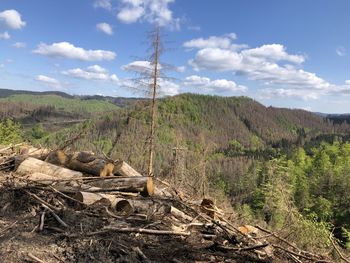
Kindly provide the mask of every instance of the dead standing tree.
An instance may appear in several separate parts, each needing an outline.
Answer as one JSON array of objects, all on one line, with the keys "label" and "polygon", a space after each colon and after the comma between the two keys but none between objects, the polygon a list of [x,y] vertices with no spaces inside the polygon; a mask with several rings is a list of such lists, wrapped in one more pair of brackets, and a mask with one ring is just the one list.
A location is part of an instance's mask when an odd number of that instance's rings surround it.
[{"label": "dead standing tree", "polygon": [[159,96],[161,83],[168,79],[170,79],[163,73],[166,69],[171,67],[164,64],[160,62],[160,58],[164,50],[162,42],[162,38],[159,25],[147,35],[150,42],[150,46],[148,50],[150,52],[150,56],[147,59],[143,65],[138,65],[137,69],[133,70],[139,77],[130,80],[137,85],[129,87],[139,92],[143,92],[149,97],[151,98],[151,105],[150,114],[151,120],[149,128],[149,135],[147,141],[149,145],[148,152],[148,161],[147,174],[150,178],[154,176],[155,143],[155,138],[157,118],[157,97]]},{"label": "dead standing tree", "polygon": [[151,75],[153,79],[152,88],[152,95],[151,118],[150,135],[149,140],[149,151],[148,174],[149,177],[153,177],[154,173],[153,171],[154,153],[154,137],[155,133],[156,113],[156,98],[158,86],[158,79],[160,75],[159,68],[159,57],[162,51],[160,43],[160,30],[158,26],[155,31],[156,32],[151,33],[153,53],[151,57],[151,66],[153,66],[153,70]]}]

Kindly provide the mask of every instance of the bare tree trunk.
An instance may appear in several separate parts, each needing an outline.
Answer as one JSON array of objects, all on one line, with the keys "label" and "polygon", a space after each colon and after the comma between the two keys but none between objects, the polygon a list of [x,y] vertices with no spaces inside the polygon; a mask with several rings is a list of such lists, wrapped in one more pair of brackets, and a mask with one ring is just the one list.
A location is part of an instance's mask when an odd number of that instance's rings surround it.
[{"label": "bare tree trunk", "polygon": [[159,32],[159,27],[158,27],[156,32],[156,36],[154,40],[153,39],[154,55],[154,67],[153,78],[152,89],[153,87],[152,96],[151,118],[150,136],[149,157],[148,171],[148,175],[149,177],[153,177],[154,173],[153,169],[154,157],[154,136],[155,132],[156,114],[156,98],[157,90],[158,72],[159,50],[160,37]]}]

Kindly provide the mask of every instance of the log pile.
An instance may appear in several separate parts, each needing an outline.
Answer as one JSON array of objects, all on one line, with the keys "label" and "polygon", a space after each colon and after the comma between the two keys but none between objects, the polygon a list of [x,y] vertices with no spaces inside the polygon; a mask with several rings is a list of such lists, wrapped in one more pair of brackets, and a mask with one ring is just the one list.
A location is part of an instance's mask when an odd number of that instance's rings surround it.
[{"label": "log pile", "polygon": [[[87,238],[109,239],[113,236],[120,239],[116,243],[124,260],[117,262],[187,262],[186,258],[170,260],[154,256],[149,248],[156,240],[165,251],[167,250],[160,238],[164,236],[169,244],[169,251],[173,251],[180,242],[182,249],[192,251],[192,258],[197,257],[204,262],[332,262],[327,256],[313,254],[298,248],[292,244],[279,240],[277,235],[263,228],[246,225],[238,226],[226,219],[223,212],[217,208],[212,199],[204,199],[198,202],[185,200],[179,193],[179,189],[174,190],[165,182],[158,180],[155,188],[153,178],[143,176],[124,161],[114,161],[90,152],[67,153],[59,150],[51,152],[47,150],[28,147],[24,150],[12,148],[0,149],[0,167],[6,167],[0,175],[0,192],[13,191],[22,196],[27,205],[34,205],[36,221],[33,231],[42,234],[53,235],[75,241]],[[0,238],[7,235],[9,239],[17,221],[0,228]],[[47,259],[35,255],[35,251],[26,255],[27,260],[34,262],[47,262]],[[154,238],[146,245],[134,246],[141,235],[144,243],[152,237]],[[97,222],[93,228],[87,228],[91,221]],[[130,261],[125,259],[127,253],[134,256]],[[68,258],[61,258],[59,262],[69,262]]]}]

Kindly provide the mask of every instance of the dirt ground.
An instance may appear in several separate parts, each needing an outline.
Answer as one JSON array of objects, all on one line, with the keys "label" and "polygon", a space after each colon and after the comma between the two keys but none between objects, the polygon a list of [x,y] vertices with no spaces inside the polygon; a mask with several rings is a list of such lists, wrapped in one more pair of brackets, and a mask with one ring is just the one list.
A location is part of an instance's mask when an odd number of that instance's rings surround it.
[{"label": "dirt ground", "polygon": [[[43,210],[41,206],[26,193],[23,189],[0,191],[0,257],[3,263],[36,262],[44,262],[48,263],[67,262],[177,262],[257,262],[255,257],[250,261],[251,254],[237,253],[225,251],[220,251],[212,240],[203,240],[200,235],[193,234],[187,237],[146,235],[137,233],[124,233],[106,232],[98,233],[104,226],[116,224],[116,220],[106,213],[103,202],[84,209],[78,209],[74,206],[58,215],[68,224],[69,228],[63,229],[52,215],[46,215],[44,227],[42,231],[37,230]],[[145,228],[151,225],[163,230],[166,226],[166,220],[157,221],[147,222],[143,221],[127,222],[133,226]],[[56,197],[45,196],[45,200],[52,202],[65,202]]]}]

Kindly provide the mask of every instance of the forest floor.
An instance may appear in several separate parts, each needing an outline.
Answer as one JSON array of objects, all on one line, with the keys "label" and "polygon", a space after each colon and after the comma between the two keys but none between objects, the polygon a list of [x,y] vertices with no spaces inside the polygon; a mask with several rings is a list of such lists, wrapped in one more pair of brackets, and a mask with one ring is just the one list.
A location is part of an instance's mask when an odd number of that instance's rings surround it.
[{"label": "forest floor", "polygon": [[[112,231],[108,232],[103,231],[104,226],[113,224],[116,219],[111,218],[103,208],[103,203],[81,210],[70,209],[59,215],[61,219],[68,224],[69,228],[63,230],[53,217],[47,217],[44,229],[39,232],[38,227],[41,207],[37,204],[24,192],[20,190],[0,191],[0,257],[3,262],[15,263],[20,262],[65,262],[270,262],[265,260],[260,260],[249,252],[234,253],[216,248],[215,243],[211,240],[204,241],[201,236],[194,233],[187,237],[164,235],[145,235],[137,233],[116,233]],[[140,222],[136,220],[128,222],[134,227],[148,228],[147,226],[158,224],[158,229],[162,229],[168,224],[167,220],[152,222]],[[45,199],[51,199],[47,195]]]}]

